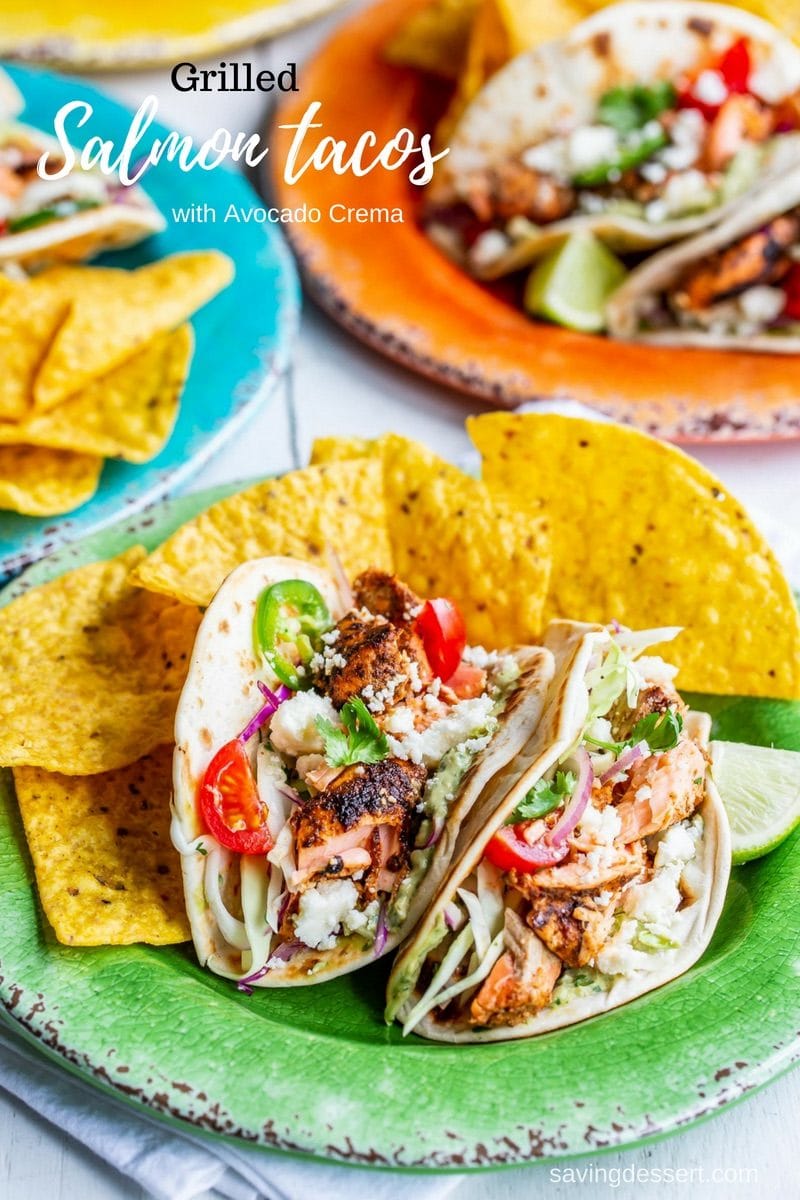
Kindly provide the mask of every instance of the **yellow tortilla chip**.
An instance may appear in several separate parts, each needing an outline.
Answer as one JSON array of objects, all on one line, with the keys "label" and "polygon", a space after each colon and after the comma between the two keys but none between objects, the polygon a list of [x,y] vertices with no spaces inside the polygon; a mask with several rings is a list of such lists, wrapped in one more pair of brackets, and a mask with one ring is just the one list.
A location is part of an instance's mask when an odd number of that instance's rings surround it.
[{"label": "yellow tortilla chip", "polygon": [[358,458],[377,457],[382,458],[382,448],[379,439],[371,439],[356,437],[340,437],[330,436],[315,439],[312,445],[310,460],[312,466]]},{"label": "yellow tortilla chip", "polygon": [[71,512],[90,499],[97,489],[104,459],[92,455],[41,448],[34,445],[0,445],[0,508],[27,515],[48,516]]},{"label": "yellow tortilla chip", "polygon": [[60,268],[51,275],[51,286],[59,293],[72,289],[72,306],[50,346],[34,382],[34,401],[39,408],[50,409],[87,386],[92,380],[118,366],[158,334],[175,328],[226,286],[234,276],[231,260],[219,252],[209,251],[175,255],[124,274],[122,280],[118,271],[110,272],[106,282],[99,267],[93,269],[91,286],[86,285],[86,268]]},{"label": "yellow tortilla chip", "polygon": [[553,563],[545,616],[607,622],[616,619],[633,628],[681,625],[685,630],[664,652],[680,669],[678,683],[684,689],[715,693],[800,698],[800,623],[792,592],[773,554],[734,497],[701,465],[674,447],[624,427],[557,416],[491,414],[469,419],[467,428],[484,461],[483,471],[488,487],[517,507],[547,514],[551,527]]},{"label": "yellow tortilla chip", "polygon": [[66,316],[69,306],[68,301],[26,283],[6,284],[0,294],[0,415],[0,420],[18,420],[32,407],[33,384],[36,373],[58,328]]},{"label": "yellow tortilla chip", "polygon": [[91,383],[72,398],[50,411],[34,411],[17,424],[0,423],[0,445],[17,442],[120,458],[133,463],[146,462],[157,454],[169,437],[177,416],[181,394],[189,369],[194,341],[191,327],[187,323],[173,332],[160,335],[124,363]]},{"label": "yellow tortilla chip", "polygon": [[128,767],[94,776],[65,776],[30,767],[14,768],[14,785],[34,866],[41,905],[60,943],[79,946],[120,945],[140,942],[159,945],[181,942],[191,937],[183,899],[180,860],[169,838],[172,761],[172,746],[163,746]]},{"label": "yellow tortilla chip", "polygon": [[142,547],[135,547],[116,558],[84,566],[25,593],[0,610],[0,765],[33,766],[70,775],[96,774],[130,764],[160,745],[172,742],[174,714],[200,618],[199,610],[135,588],[129,581],[130,571],[146,556]]},{"label": "yellow tortilla chip", "polygon": [[465,618],[470,641],[492,648],[532,641],[541,631],[550,567],[547,519],[512,509],[491,495],[485,486],[414,441],[390,434],[370,442],[355,438],[328,438],[316,440],[311,453],[314,461],[352,456],[380,456],[384,464],[384,482],[393,562],[396,573],[424,598],[445,595],[456,600]]},{"label": "yellow tortilla chip", "polygon": [[358,460],[306,468],[266,482],[219,502],[182,527],[133,571],[133,578],[139,585],[190,603],[207,605],[229,572],[242,561],[265,555],[289,555],[327,565],[328,546],[335,550],[350,577],[369,566],[392,567],[380,461]]},{"label": "yellow tortilla chip", "polygon": [[434,0],[429,4],[406,20],[386,45],[385,54],[388,61],[396,65],[407,66],[438,75],[446,79],[456,79],[465,58],[472,25],[482,0]]}]

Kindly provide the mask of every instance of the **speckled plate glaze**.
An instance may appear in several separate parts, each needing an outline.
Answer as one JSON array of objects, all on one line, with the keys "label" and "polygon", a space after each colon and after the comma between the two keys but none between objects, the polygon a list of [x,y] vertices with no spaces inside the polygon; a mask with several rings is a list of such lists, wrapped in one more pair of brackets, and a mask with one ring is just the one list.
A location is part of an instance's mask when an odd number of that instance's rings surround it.
[{"label": "speckled plate glaze", "polygon": [[82,0],[46,0],[31,7],[26,0],[8,0],[3,6],[3,21],[0,30],[0,54],[21,61],[46,63],[82,70],[127,70],[151,65],[172,64],[187,58],[208,58],[223,51],[278,35],[339,6],[344,0],[225,0],[219,3],[196,4],[189,0],[172,0],[167,5],[159,0],[141,0],[132,6],[118,3],[90,7]]},{"label": "speckled plate glaze", "polygon": [[[279,106],[270,138],[274,149],[267,162],[277,203],[286,208],[319,209],[321,219],[285,225],[308,288],[320,305],[357,337],[385,355],[430,378],[503,407],[541,398],[574,398],[622,422],[677,442],[761,441],[800,438],[800,399],[796,359],[775,356],[623,344],[532,321],[523,314],[510,286],[483,287],[443,256],[417,224],[422,191],[408,183],[406,172],[378,170],[362,178],[310,170],[292,187],[280,175],[289,135],[277,126],[295,123],[313,99],[321,102],[322,133],[345,139],[351,148],[365,130],[375,130],[379,147],[406,125],[419,132],[432,128],[441,107],[418,73],[386,64],[381,53],[387,39],[409,11],[427,0],[383,0],[342,25],[316,58],[303,66],[299,91]],[[403,223],[340,221],[330,219],[331,206],[402,211]],[[341,87],[342,79],[358,79],[358,89]]]},{"label": "speckled plate glaze", "polygon": [[[239,434],[247,421],[272,394],[288,363],[299,320],[299,286],[291,256],[275,224],[222,222],[229,204],[248,210],[260,202],[246,179],[223,168],[184,173],[176,163],[164,161],[146,174],[144,185],[168,221],[166,231],[127,251],[104,255],[98,263],[131,268],[176,252],[214,248],[229,254],[236,265],[234,282],[191,319],[197,344],[177,423],[165,448],[146,465],[134,465],[116,461],[106,461],[97,493],[86,505],[62,518],[35,518],[0,512],[0,581],[57,547],[165,497],[186,483],[227,441]],[[121,144],[132,117],[128,110],[92,88],[47,72],[15,67],[8,71],[26,99],[24,121],[52,131],[54,114],[67,100],[84,99],[94,105],[94,118],[80,131],[84,140],[98,133]],[[219,213],[215,223],[180,223],[171,218],[172,210],[207,203]],[[152,126],[152,138],[165,136],[164,127]]]},{"label": "speckled plate glaze", "polygon": [[[58,945],[41,914],[8,772],[0,774],[0,994],[7,1021],[66,1068],[155,1116],[254,1145],[376,1167],[468,1169],[495,1167],[590,1152],[668,1134],[705,1118],[783,1073],[800,1055],[800,909],[800,832],[767,857],[734,871],[722,922],[706,955],[685,976],[615,1012],[527,1042],[455,1047],[402,1038],[398,1027],[387,1028],[382,1020],[385,962],[318,987],[257,992],[250,998],[197,966],[190,947],[78,949]],[[179,498],[67,548],[35,566],[0,595],[0,603],[77,565],[142,542],[151,548],[197,511],[233,488]],[[800,706],[775,703],[764,726],[749,725],[751,737],[800,751]],[[717,698],[710,705],[721,736],[737,737],[737,703]]]}]

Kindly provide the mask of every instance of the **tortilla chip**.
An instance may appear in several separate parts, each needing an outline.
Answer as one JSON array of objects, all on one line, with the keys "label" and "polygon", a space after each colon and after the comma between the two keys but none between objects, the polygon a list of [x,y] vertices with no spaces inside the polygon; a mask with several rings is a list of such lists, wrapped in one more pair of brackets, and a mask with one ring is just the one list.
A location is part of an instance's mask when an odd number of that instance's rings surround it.
[{"label": "tortilla chip", "polygon": [[312,449],[312,460],[332,460],[349,455],[381,457],[384,464],[384,482],[394,571],[424,598],[445,595],[456,600],[465,618],[470,641],[492,648],[533,641],[541,631],[550,567],[547,519],[513,510],[491,495],[485,486],[414,441],[390,434],[370,442],[355,438],[318,438]]},{"label": "tortilla chip", "polygon": [[60,943],[79,946],[120,945],[142,942],[157,945],[179,943],[191,937],[183,897],[180,860],[169,838],[172,761],[172,746],[164,746],[126,768],[87,777],[54,774],[30,767],[14,768],[14,782],[43,909]]},{"label": "tortilla chip", "polygon": [[[160,333],[174,329],[230,282],[234,274],[231,260],[217,251],[178,254],[123,274],[115,270],[105,279],[102,268],[61,267],[51,274],[51,287],[58,293],[72,291],[73,305],[49,348],[34,381],[35,405],[48,410],[87,386],[93,379],[112,370]],[[87,284],[87,272],[91,271],[91,284]]]},{"label": "tortilla chip", "polygon": [[404,22],[385,47],[386,59],[395,65],[408,66],[452,80],[456,80],[466,55],[472,24],[482,0],[433,0],[433,2],[414,14]]},{"label": "tortilla chip", "polygon": [[27,515],[48,516],[71,512],[87,501],[96,492],[104,460],[93,455],[14,444],[0,446],[0,508]]},{"label": "tortilla chip", "polygon": [[353,576],[369,566],[392,567],[380,461],[360,460],[306,468],[260,484],[216,504],[185,525],[136,568],[131,578],[142,586],[189,603],[207,605],[222,582],[234,567],[248,559],[269,555],[290,555],[327,566],[327,548],[335,549],[348,575]]},{"label": "tortilla chip", "polygon": [[313,466],[359,458],[377,457],[382,458],[383,451],[379,439],[372,439],[356,437],[340,437],[330,436],[315,439],[311,447],[310,465]]},{"label": "tortilla chip", "polygon": [[30,284],[11,283],[3,286],[0,298],[0,420],[16,420],[24,416],[32,406],[33,384],[38,369],[58,328],[67,315],[69,303],[66,299],[48,293]]},{"label": "tortilla chip", "polygon": [[0,765],[31,765],[70,775],[89,775],[124,767],[172,740],[174,714],[200,618],[198,610],[137,589],[128,582],[131,570],[146,556],[142,547],[135,547],[116,558],[84,566],[25,593],[0,610]]},{"label": "tortilla chip", "polygon": [[132,463],[143,463],[154,457],[167,441],[176,420],[182,390],[188,374],[194,342],[191,326],[186,323],[173,332],[160,335],[120,366],[91,383],[72,398],[50,411],[35,411],[16,424],[0,424],[0,444],[17,442],[121,458]]},{"label": "tortilla chip", "polygon": [[772,552],[738,503],[706,469],[678,449],[622,426],[555,416],[492,414],[468,419],[468,431],[484,460],[484,477],[491,489],[519,508],[548,513],[554,558],[545,615],[604,622],[615,619],[635,629],[680,624],[686,630],[664,650],[669,660],[680,667],[678,682],[683,689],[714,693],[800,698],[800,622],[791,590]]}]

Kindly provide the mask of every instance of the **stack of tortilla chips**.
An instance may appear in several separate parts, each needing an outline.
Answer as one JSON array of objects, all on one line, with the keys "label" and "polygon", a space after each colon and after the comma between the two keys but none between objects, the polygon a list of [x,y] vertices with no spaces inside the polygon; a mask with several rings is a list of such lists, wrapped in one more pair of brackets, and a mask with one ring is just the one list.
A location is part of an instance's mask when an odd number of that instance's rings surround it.
[{"label": "stack of tortilla chips", "polygon": [[11,766],[44,910],[59,940],[74,945],[182,941],[187,935],[177,855],[169,843],[169,802],[174,713],[204,608],[233,567],[263,555],[292,555],[353,576],[371,565],[393,570],[420,594],[452,596],[464,612],[469,640],[491,648],[536,641],[548,620],[557,616],[646,627],[682,624],[684,632],[669,649],[683,690],[800,698],[800,624],[792,593],[768,547],[735,500],[699,464],[674,448],[622,427],[553,416],[491,414],[470,420],[468,428],[484,462],[478,481],[414,442],[391,434],[376,440],[329,438],[316,442],[311,465],[222,500],[184,525],[149,555],[138,546],[107,562],[94,562],[21,594],[0,610],[0,765]]},{"label": "stack of tortilla chips", "polygon": [[231,281],[233,268],[226,256],[213,252],[179,254],[133,271],[83,266],[57,266],[21,283],[0,276],[0,507],[42,517],[71,511],[93,496],[105,458],[114,457],[138,464],[153,458],[167,441],[177,417],[181,393],[189,371],[194,339],[187,318]]}]

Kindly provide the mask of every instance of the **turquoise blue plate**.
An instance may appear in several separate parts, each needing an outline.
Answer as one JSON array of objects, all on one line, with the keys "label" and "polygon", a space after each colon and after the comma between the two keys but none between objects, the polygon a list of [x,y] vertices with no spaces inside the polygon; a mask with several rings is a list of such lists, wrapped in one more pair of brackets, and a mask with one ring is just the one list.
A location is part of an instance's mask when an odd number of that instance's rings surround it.
[{"label": "turquoise blue plate", "polygon": [[[233,283],[192,319],[197,347],[177,423],[169,442],[158,456],[143,466],[108,460],[95,497],[65,518],[35,518],[0,512],[0,581],[57,547],[100,528],[180,489],[227,441],[241,433],[243,426],[272,394],[288,364],[299,318],[300,296],[296,272],[282,236],[274,224],[223,222],[230,205],[248,210],[259,205],[258,195],[244,178],[224,168],[183,172],[176,163],[163,161],[145,175],[144,186],[168,221],[167,230],[126,251],[106,255],[97,261],[106,265],[134,267],[176,252],[214,248],[231,256],[237,269]],[[26,99],[23,121],[52,133],[54,113],[65,103],[78,98],[93,104],[94,116],[73,140],[77,145],[96,134],[121,144],[132,120],[128,109],[83,83],[48,72],[9,66],[7,70]],[[218,214],[215,223],[180,223],[172,219],[172,210],[206,203]],[[167,133],[161,125],[153,125],[137,151],[145,154],[153,140]]]}]

